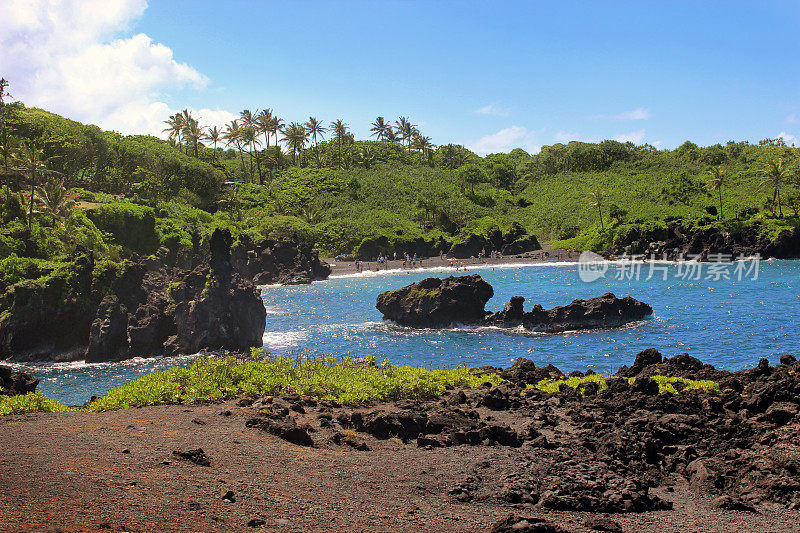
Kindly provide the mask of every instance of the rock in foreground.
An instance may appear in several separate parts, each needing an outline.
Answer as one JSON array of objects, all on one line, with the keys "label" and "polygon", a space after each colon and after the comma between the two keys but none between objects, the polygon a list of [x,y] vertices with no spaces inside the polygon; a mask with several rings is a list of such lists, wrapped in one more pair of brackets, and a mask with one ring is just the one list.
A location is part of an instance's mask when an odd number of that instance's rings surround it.
[{"label": "rock in foreground", "polygon": [[11,396],[34,392],[40,381],[32,375],[24,372],[17,371],[8,366],[0,365],[0,395],[7,395]]},{"label": "rock in foreground", "polygon": [[495,313],[488,313],[483,307],[494,294],[491,286],[478,275],[461,277],[429,278],[396,290],[384,292],[378,296],[376,307],[383,313],[385,319],[392,320],[401,325],[415,327],[445,327],[455,324],[469,324],[514,327],[523,326],[528,330],[540,332],[559,332],[574,330],[618,327],[644,318],[652,314],[652,307],[631,297],[617,298],[612,292],[587,300],[574,300],[571,304],[546,310],[539,303],[529,312],[523,311],[524,297],[514,296],[504,309]]}]

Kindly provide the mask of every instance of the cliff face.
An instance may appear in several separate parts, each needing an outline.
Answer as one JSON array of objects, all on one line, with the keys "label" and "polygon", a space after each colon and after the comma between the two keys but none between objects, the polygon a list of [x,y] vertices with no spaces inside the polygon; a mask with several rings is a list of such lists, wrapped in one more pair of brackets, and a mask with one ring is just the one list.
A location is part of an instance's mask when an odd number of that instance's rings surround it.
[{"label": "cliff face", "polygon": [[233,248],[229,232],[217,230],[212,237],[207,251],[197,251],[189,269],[181,268],[170,250],[162,248],[148,258],[133,257],[122,269],[106,269],[89,255],[78,258],[74,263],[42,279],[26,281],[13,286],[0,296],[0,360],[85,360],[92,362],[151,356],[194,353],[201,349],[245,350],[261,344],[266,314],[256,285],[266,283],[297,284],[327,277],[331,270],[308,249],[284,242],[266,241],[256,243],[246,240]]},{"label": "cliff face", "polygon": [[699,228],[688,230],[673,222],[662,228],[645,231],[637,229],[628,234],[610,249],[610,255],[654,255],[660,258],[664,256],[671,260],[683,256],[695,255],[706,258],[714,254],[722,254],[734,257],[759,255],[765,258],[791,259],[800,258],[800,229],[784,230],[773,240],[760,236],[754,228],[744,228],[738,231],[724,232],[715,227]]}]

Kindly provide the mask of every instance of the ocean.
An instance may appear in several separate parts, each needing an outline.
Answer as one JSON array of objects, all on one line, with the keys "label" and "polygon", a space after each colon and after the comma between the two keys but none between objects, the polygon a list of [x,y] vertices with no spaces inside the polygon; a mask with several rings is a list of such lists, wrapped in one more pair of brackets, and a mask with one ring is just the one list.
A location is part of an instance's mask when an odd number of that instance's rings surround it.
[{"label": "ocean", "polygon": [[[728,371],[754,366],[762,356],[775,363],[784,352],[800,355],[800,261],[771,260],[690,265],[626,263],[603,263],[597,281],[584,282],[589,276],[574,263],[555,263],[473,266],[466,273],[478,273],[493,286],[495,294],[485,308],[498,311],[514,295],[524,296],[527,311],[537,302],[548,308],[611,292],[619,297],[631,296],[653,306],[653,317],[618,329],[545,334],[493,328],[457,327],[441,330],[414,330],[383,321],[375,306],[377,294],[432,276],[464,275],[449,269],[368,272],[341,276],[304,286],[268,286],[261,288],[267,313],[267,326],[263,336],[264,348],[268,354],[300,357],[349,355],[355,359],[371,354],[379,361],[428,367],[481,366],[510,366],[517,357],[529,358],[539,365],[554,364],[566,373],[573,370],[611,372],[624,364],[631,365],[637,352],[652,346],[668,357],[684,352]],[[147,373],[190,363],[196,355],[175,358],[135,359],[119,363],[14,364],[42,379],[38,390],[68,405],[76,405]]]}]

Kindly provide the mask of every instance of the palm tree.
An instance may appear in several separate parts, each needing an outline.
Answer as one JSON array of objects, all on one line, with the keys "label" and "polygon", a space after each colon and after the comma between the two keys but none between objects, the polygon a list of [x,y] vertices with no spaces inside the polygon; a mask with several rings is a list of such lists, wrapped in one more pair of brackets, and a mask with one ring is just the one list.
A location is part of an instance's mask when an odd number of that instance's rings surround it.
[{"label": "palm tree", "polygon": [[789,177],[789,173],[788,169],[784,168],[784,160],[772,160],[767,162],[761,171],[762,175],[762,188],[773,191],[772,199],[773,203],[777,202],[780,219],[783,217],[781,204],[780,189]]},{"label": "palm tree", "polygon": [[4,175],[8,181],[6,184],[6,200],[10,199],[10,173],[9,171],[13,156],[19,145],[19,139],[11,134],[10,128],[6,124],[4,120],[0,126],[0,153],[2,153],[3,159]]},{"label": "palm tree", "polygon": [[193,146],[194,156],[198,158],[198,147],[203,145],[200,141],[204,136],[202,129],[199,125],[197,120],[189,115],[184,121],[182,130],[183,138],[187,140],[187,152],[190,144]]},{"label": "palm tree", "polygon": [[223,134],[223,138],[228,146],[234,144],[239,152],[241,157],[241,161],[243,176],[247,174],[245,166],[243,153],[241,145],[241,140],[242,136],[241,129],[237,120],[233,120],[227,125]]},{"label": "palm tree", "polygon": [[341,119],[339,119],[331,123],[330,128],[334,134],[334,138],[337,140],[337,144],[338,164],[340,169],[342,168],[341,147],[342,141],[347,137],[348,133],[348,124],[344,123]]},{"label": "palm tree", "polygon": [[397,133],[393,128],[389,126],[387,128],[384,133],[384,140],[388,142],[394,143],[399,141],[401,137],[398,137]]},{"label": "palm tree", "polygon": [[213,158],[216,159],[216,151],[218,142],[222,139],[222,131],[216,126],[215,126],[208,129],[208,132],[204,134],[203,138],[213,143]]},{"label": "palm tree", "polygon": [[168,127],[161,131],[169,133],[168,139],[176,142],[180,151],[181,143],[181,137],[183,130],[183,117],[180,113],[169,116],[169,119],[164,121],[164,122]]},{"label": "palm tree", "polygon": [[73,198],[69,195],[67,190],[64,186],[64,179],[55,179],[49,180],[42,186],[36,187],[36,199],[42,207],[43,212],[50,215],[57,221],[69,217],[75,204]]},{"label": "palm tree", "polygon": [[590,203],[593,207],[597,207],[599,215],[601,227],[601,231],[604,232],[604,228],[602,212],[602,208],[605,200],[604,195],[601,189],[596,189],[594,192],[590,193],[589,198]]},{"label": "palm tree", "polygon": [[283,120],[277,116],[273,116],[270,122],[270,126],[269,130],[275,138],[275,145],[279,144],[278,143],[278,133],[282,133],[284,126]]},{"label": "palm tree", "polygon": [[[241,137],[244,143],[249,146],[250,164],[251,176],[252,174],[252,163],[254,158],[253,149],[258,145],[260,145],[260,141],[256,138],[257,132],[253,126],[247,126],[242,128],[241,129]],[[261,173],[259,158],[255,157],[260,181],[263,185],[263,177]]]},{"label": "palm tree", "polygon": [[400,135],[401,139],[405,140],[409,148],[412,139],[415,128],[415,126],[409,121],[407,117],[399,117],[399,120],[395,121],[396,127]]},{"label": "palm tree", "polygon": [[387,131],[391,130],[391,126],[386,123],[384,117],[379,116],[371,125],[374,126],[369,130],[375,133],[371,134],[378,137],[377,138],[378,141],[384,140]]},{"label": "palm tree", "polygon": [[42,149],[33,141],[24,141],[21,145],[17,158],[21,166],[18,170],[25,172],[30,180],[30,194],[28,218],[27,222],[29,228],[31,227],[33,212],[33,208],[35,197],[34,193],[37,186],[38,177],[57,173],[48,168],[48,163],[52,158],[45,159]]},{"label": "palm tree", "polygon": [[317,163],[319,166],[319,157],[317,152],[318,148],[317,141],[317,135],[320,135],[321,139],[323,137],[324,133],[328,131],[323,125],[323,123],[314,117],[309,117],[309,120],[304,125],[306,129],[311,136],[313,140],[314,146],[314,153],[317,159]]},{"label": "palm tree", "polygon": [[265,109],[257,115],[255,122],[255,126],[258,132],[262,133],[264,135],[266,143],[265,146],[268,150],[269,146],[269,135],[271,132],[271,126],[273,118],[272,111],[271,109]]},{"label": "palm tree", "polygon": [[305,127],[301,124],[294,122],[283,129],[283,135],[282,141],[286,142],[287,146],[291,149],[293,156],[293,163],[297,164],[297,155],[302,153],[302,151],[308,139],[309,134]]},{"label": "palm tree", "polygon": [[365,167],[363,168],[369,169],[372,164],[376,159],[376,155],[370,146],[366,146],[357,152],[357,157],[356,162]]},{"label": "palm tree", "polygon": [[725,178],[724,169],[719,165],[711,168],[709,172],[711,176],[709,183],[712,189],[713,190],[718,192],[719,196],[719,220],[724,220],[723,211],[722,190],[725,185]]}]

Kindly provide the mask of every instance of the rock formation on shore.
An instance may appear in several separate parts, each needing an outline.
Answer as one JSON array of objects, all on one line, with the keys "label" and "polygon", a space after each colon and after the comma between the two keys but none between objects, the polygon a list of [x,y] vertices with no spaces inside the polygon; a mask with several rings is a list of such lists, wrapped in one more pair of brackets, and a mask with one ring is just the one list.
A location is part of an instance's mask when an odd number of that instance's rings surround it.
[{"label": "rock formation on shore", "polygon": [[150,256],[142,258],[134,254],[124,263],[96,262],[91,254],[84,255],[49,276],[19,283],[0,293],[0,358],[20,361],[43,360],[64,361],[84,359],[92,362],[183,353],[193,353],[202,348],[245,350],[251,346],[260,346],[264,328],[264,308],[254,284],[299,284],[329,277],[330,267],[305,245],[271,240],[255,242],[244,235],[235,244],[225,231],[215,231],[211,238],[182,253],[163,247]]},{"label": "rock formation on shore", "polygon": [[8,366],[0,365],[0,395],[5,395],[10,396],[30,393],[34,392],[39,383],[39,379],[28,373],[15,370]]},{"label": "rock formation on shore", "polygon": [[670,260],[675,260],[682,256],[697,256],[705,260],[716,254],[723,254],[731,257],[759,255],[764,258],[774,257],[780,259],[800,258],[800,229],[784,230],[773,239],[758,232],[756,228],[743,228],[736,231],[725,231],[713,226],[687,229],[680,221],[669,221],[665,227],[657,227],[647,230],[636,228],[616,240],[609,250],[608,256],[633,255],[655,256],[659,258],[665,257]]},{"label": "rock formation on shore", "polygon": [[208,267],[199,267],[188,273],[173,273],[158,265],[127,271],[116,293],[105,297],[99,307],[91,328],[86,356],[87,363],[139,356],[168,355],[194,353],[202,349],[214,349],[245,350],[252,346],[260,346],[266,323],[266,312],[258,292],[252,282],[243,278],[233,270],[231,262],[231,237],[229,232],[217,229],[211,237],[211,259]]},{"label": "rock formation on shore", "polygon": [[427,278],[417,283],[392,291],[381,293],[377,299],[377,307],[384,315],[384,319],[390,319],[401,325],[415,327],[446,327],[455,323],[470,324],[482,321],[486,315],[484,306],[494,294],[492,287],[478,275],[458,277],[451,276],[445,279]]},{"label": "rock formation on shore", "polygon": [[571,304],[546,310],[538,303],[529,313],[523,310],[524,297],[514,296],[502,310],[492,314],[484,310],[485,305],[494,293],[492,287],[477,274],[462,277],[429,278],[396,290],[384,292],[378,296],[376,306],[383,314],[385,319],[392,320],[401,325],[415,327],[445,327],[456,324],[487,325],[507,328],[522,326],[528,330],[540,332],[560,332],[572,330],[618,327],[630,322],[640,320],[652,314],[652,307],[630,297],[618,298],[611,292],[588,300],[574,300]]}]

